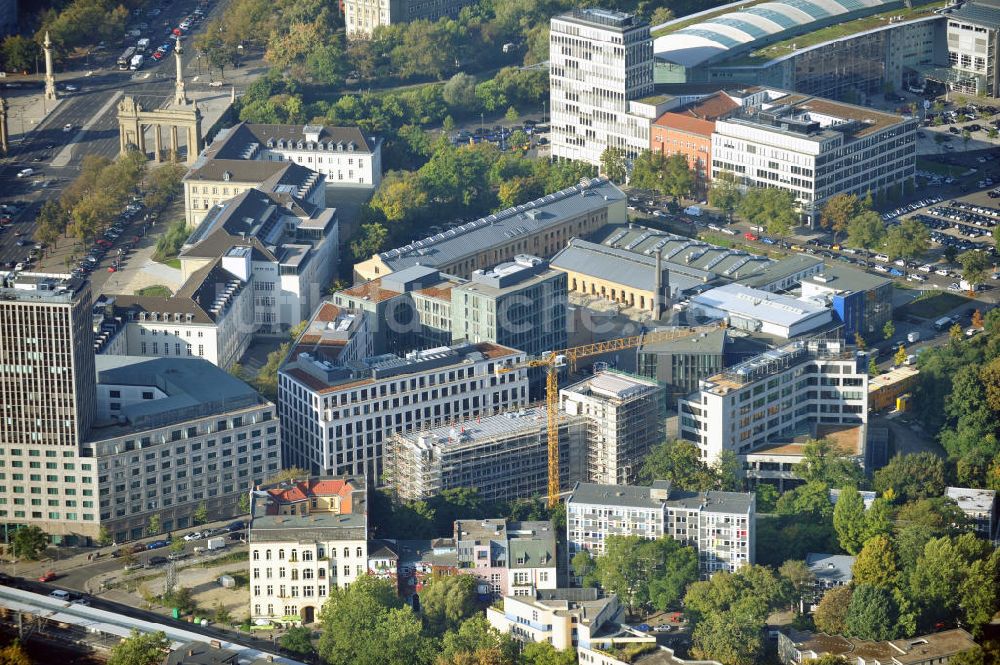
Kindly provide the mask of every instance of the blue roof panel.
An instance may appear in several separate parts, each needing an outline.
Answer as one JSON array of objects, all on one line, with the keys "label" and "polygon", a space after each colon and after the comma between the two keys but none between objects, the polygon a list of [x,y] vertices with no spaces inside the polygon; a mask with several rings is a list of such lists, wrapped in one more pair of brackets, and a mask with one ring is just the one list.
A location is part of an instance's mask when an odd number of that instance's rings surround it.
[{"label": "blue roof panel", "polygon": [[745,33],[756,39],[767,37],[770,33],[755,25],[743,20],[726,16],[722,16],[717,18],[711,19],[705,22],[708,25],[717,24],[732,27]]},{"label": "blue roof panel", "polygon": [[[695,28],[680,29],[677,34],[685,34],[693,36],[701,37],[720,44],[728,48],[739,47],[742,43],[730,37],[709,29]],[[703,23],[699,25],[707,26],[707,24]]]},{"label": "blue roof panel", "polygon": [[822,7],[808,0],[782,0],[782,4],[784,4],[804,12],[814,19],[820,19],[829,17],[830,13]]},{"label": "blue roof panel", "polygon": [[772,9],[757,6],[742,10],[746,13],[755,15],[770,20],[786,29],[792,29],[800,26],[799,23],[787,15]]}]

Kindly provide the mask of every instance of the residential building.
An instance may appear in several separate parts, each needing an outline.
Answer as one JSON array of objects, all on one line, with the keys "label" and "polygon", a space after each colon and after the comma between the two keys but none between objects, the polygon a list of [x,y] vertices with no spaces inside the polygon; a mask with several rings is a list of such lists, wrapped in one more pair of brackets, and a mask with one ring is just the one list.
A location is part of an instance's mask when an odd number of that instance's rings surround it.
[{"label": "residential building", "polygon": [[732,572],[744,565],[753,564],[755,555],[755,494],[727,492],[688,492],[672,490],[668,481],[654,481],[651,487],[584,483],[577,484],[567,499],[567,560],[571,560],[576,553],[585,550],[596,556],[603,554],[605,540],[609,535],[636,536],[652,539],[668,536],[697,550],[701,576],[706,578],[721,570]]},{"label": "residential building", "polygon": [[457,549],[459,572],[474,575],[479,581],[479,595],[486,597],[511,596],[534,596],[539,589],[556,589],[556,536],[551,522],[545,521],[508,522],[505,518],[479,520],[456,520],[454,524],[454,541]]},{"label": "residential building", "polygon": [[822,259],[807,255],[794,255],[778,261],[651,228],[630,224],[606,227],[593,234],[590,241],[574,238],[550,260],[551,267],[567,273],[567,286],[570,293],[596,297],[618,303],[636,316],[658,320],[671,305],[711,287],[736,282],[769,292],[785,290],[797,286],[800,280],[823,269]]},{"label": "residential building", "polygon": [[227,160],[251,160],[294,163],[323,175],[328,188],[355,187],[374,189],[381,183],[382,171],[381,157],[382,138],[366,137],[359,128],[316,125],[253,124],[243,122],[220,131],[210,146],[202,152],[206,159]]},{"label": "residential building", "polygon": [[215,207],[252,188],[256,188],[267,194],[276,194],[301,200],[321,208],[325,206],[325,177],[297,163],[234,159],[210,159],[201,154],[183,179],[185,198],[185,220],[189,229],[194,229]]},{"label": "residential building", "polygon": [[728,326],[781,339],[789,339],[831,328],[834,323],[832,310],[818,299],[800,298],[767,292],[740,284],[726,284],[691,297],[689,311],[701,321],[722,319]]},{"label": "residential building", "polygon": [[395,580],[400,597],[413,604],[415,596],[428,584],[439,577],[460,574],[456,547],[453,538],[438,538],[431,540],[388,540],[370,541],[369,546],[369,574],[379,577]]},{"label": "residential building", "polygon": [[844,326],[844,337],[853,340],[856,334],[868,339],[882,338],[884,325],[892,319],[893,307],[892,300],[893,288],[891,279],[832,263],[823,267],[822,272],[805,277],[801,282],[801,294],[803,298],[826,298],[829,302],[835,319]]},{"label": "residential building", "polygon": [[512,208],[466,223],[398,248],[383,252],[355,265],[355,281],[371,280],[418,264],[467,279],[477,270],[484,270],[512,260],[519,254],[529,254],[543,258],[551,257],[573,237],[585,236],[608,224],[623,224],[626,220],[627,205],[625,194],[607,179],[582,180],[579,184]]},{"label": "residential building", "polygon": [[1000,67],[998,61],[998,33],[1000,29],[1000,4],[993,0],[974,0],[945,14],[948,62],[952,71],[951,88],[969,94],[995,96],[1000,90]]},{"label": "residential building", "polygon": [[996,490],[950,487],[946,487],[945,496],[955,501],[960,509],[967,515],[976,533],[982,537],[995,543],[1000,542],[1000,526],[998,522],[999,506]]},{"label": "residential building", "polygon": [[857,638],[795,630],[788,628],[778,633],[778,654],[782,665],[802,665],[806,662],[828,654],[845,658],[850,665],[865,665],[869,663],[883,663],[887,665],[946,665],[954,655],[978,647],[969,633],[959,628],[905,639],[881,641],[868,641]]},{"label": "residential building", "polygon": [[597,588],[554,588],[549,590],[542,590],[528,597],[504,596],[502,608],[490,605],[486,612],[487,619],[492,627],[522,642],[548,642],[558,650],[590,647],[593,639],[608,628],[624,621],[625,612],[616,595],[600,597]]},{"label": "residential building", "polygon": [[292,481],[254,491],[249,531],[251,619],[264,619],[306,624],[314,623],[333,586],[344,588],[368,572],[368,485],[362,476],[318,477]]},{"label": "residential building", "polygon": [[104,307],[111,319],[121,322],[123,329],[120,335],[123,344],[102,346],[98,352],[107,355],[202,358],[228,371],[237,362],[249,346],[255,328],[252,286],[224,268],[228,261],[217,259],[194,273],[173,296],[113,295],[100,297],[95,307]]},{"label": "residential building", "polygon": [[626,484],[636,480],[643,461],[654,445],[663,440],[663,389],[656,381],[611,371],[603,371],[559,391],[560,408],[571,416],[585,415],[588,423],[585,476],[591,483]]},{"label": "residential building", "polygon": [[[315,333],[298,339],[279,371],[279,404],[283,422],[287,424],[284,441],[290,464],[327,473],[366,475],[373,483],[381,476],[385,446],[392,434],[461,420],[522,406],[527,402],[527,378],[524,369],[497,374],[498,364],[524,360],[522,352],[489,343],[444,346],[398,356],[390,354],[370,355],[371,331],[355,321],[362,312],[348,312],[328,302],[318,309],[310,324]],[[343,356],[343,348],[356,350],[350,357]],[[358,334],[364,336],[365,342],[352,342]]]},{"label": "residential building", "polygon": [[703,460],[712,465],[723,450],[730,450],[742,457],[769,443],[819,425],[861,425],[867,422],[867,361],[846,344],[837,340],[810,339],[793,342],[730,368],[701,382],[699,389],[687,397],[678,400],[679,422],[679,437],[698,444]]},{"label": "residential building", "polygon": [[720,91],[706,98],[680,108],[667,111],[658,117],[652,124],[651,132],[650,149],[655,153],[666,155],[680,154],[686,157],[694,179],[697,192],[704,192],[711,179],[711,158],[712,134],[715,129],[715,121],[728,115],[740,108],[740,104],[724,93]]},{"label": "residential building", "polygon": [[190,280],[197,271],[221,259],[222,267],[252,287],[253,323],[255,330],[275,332],[297,325],[317,308],[322,300],[325,287],[331,282],[338,266],[339,224],[336,210],[286,191],[268,191],[252,187],[211,209],[184,243],[179,256],[184,280]]},{"label": "residential building", "polygon": [[[533,407],[433,428],[393,434],[387,446],[384,481],[400,499],[411,501],[426,500],[448,489],[475,487],[484,501],[493,503],[546,496],[548,486],[548,439],[545,407]],[[560,489],[566,490],[585,478],[588,420],[582,416],[571,416],[559,411],[559,451]]]},{"label": "residential building", "polygon": [[[73,514],[83,516],[84,528],[77,532],[94,540],[103,526],[117,543],[149,536],[150,518],[157,516],[161,533],[192,526],[195,513],[203,506],[212,520],[240,515],[239,500],[251,486],[276,473],[282,466],[279,425],[275,406],[238,378],[200,358],[100,356],[96,358],[97,376],[97,414],[89,434],[80,449],[79,475],[73,474],[83,486],[78,492],[65,491],[65,520]],[[95,505],[96,495],[99,522],[87,508]]]},{"label": "residential building", "polygon": [[343,0],[342,6],[348,39],[366,39],[372,37],[376,28],[419,20],[427,20],[433,22],[445,17],[455,19],[462,8],[473,3],[470,0]]},{"label": "residential building", "polygon": [[815,224],[826,201],[836,194],[855,194],[862,198],[869,192],[886,192],[912,180],[915,174],[917,118],[900,116],[804,94],[791,93],[780,90],[761,89],[755,92],[741,110],[717,122],[712,137],[712,179],[725,170],[734,174],[740,184],[749,187],[776,187],[792,193],[806,222]]},{"label": "residential building", "polygon": [[628,160],[634,159],[650,146],[649,127],[652,119],[630,112],[630,102],[648,100],[653,93],[653,50],[649,24],[634,15],[593,7],[572,10],[551,19],[549,43],[550,63],[551,154],[554,158],[577,160],[600,166],[602,153],[609,148],[620,150]]},{"label": "residential building", "polygon": [[835,555],[824,553],[807,553],[805,562],[814,578],[813,584],[816,594],[817,602],[824,592],[834,587],[850,585],[852,579],[854,563],[857,557],[846,555]]}]

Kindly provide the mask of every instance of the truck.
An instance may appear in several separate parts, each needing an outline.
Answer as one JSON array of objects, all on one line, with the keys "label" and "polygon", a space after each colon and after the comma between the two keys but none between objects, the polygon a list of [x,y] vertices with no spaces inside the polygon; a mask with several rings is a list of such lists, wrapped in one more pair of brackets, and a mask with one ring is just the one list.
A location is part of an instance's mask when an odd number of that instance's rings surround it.
[{"label": "truck", "polygon": [[129,47],[124,52],[117,60],[118,68],[121,70],[128,70],[133,57],[136,53],[136,47]]},{"label": "truck", "polygon": [[907,338],[908,343],[915,343],[920,339],[920,335],[919,331],[915,331],[908,333]]},{"label": "truck", "polygon": [[934,322],[934,326],[937,331],[942,331],[948,328],[952,325],[953,321],[951,317],[946,316],[938,319]]},{"label": "truck", "polygon": [[135,71],[141,69],[144,63],[144,56],[141,54],[137,54],[132,57],[130,62],[129,69]]},{"label": "truck", "polygon": [[226,546],[225,538],[221,537],[213,537],[206,540],[206,551],[214,551],[224,549]]},{"label": "truck", "polygon": [[144,52],[148,51],[150,44],[150,38],[142,38],[137,41],[137,50],[140,52]]}]

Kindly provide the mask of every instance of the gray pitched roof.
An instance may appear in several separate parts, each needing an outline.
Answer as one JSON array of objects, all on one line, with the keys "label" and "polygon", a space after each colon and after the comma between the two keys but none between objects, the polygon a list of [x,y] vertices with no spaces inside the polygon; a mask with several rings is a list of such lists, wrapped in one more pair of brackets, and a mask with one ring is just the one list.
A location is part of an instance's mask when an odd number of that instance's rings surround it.
[{"label": "gray pitched roof", "polygon": [[418,264],[429,266],[447,265],[486,249],[502,245],[521,235],[535,233],[564,221],[608,206],[612,203],[625,200],[625,194],[612,183],[602,178],[583,182],[579,185],[548,195],[522,205],[493,214],[425,239],[379,254],[380,258],[394,271]]},{"label": "gray pitched roof", "polygon": [[[205,152],[206,157],[217,159],[247,159],[247,154],[256,143],[260,148],[266,147],[268,140],[276,143],[280,140],[286,142],[305,141],[304,128],[313,126],[272,124],[256,124],[240,123],[220,134]],[[365,136],[358,127],[314,126],[319,127],[319,140],[326,144],[331,143],[354,144],[356,153],[370,153],[373,149],[375,141]]]}]

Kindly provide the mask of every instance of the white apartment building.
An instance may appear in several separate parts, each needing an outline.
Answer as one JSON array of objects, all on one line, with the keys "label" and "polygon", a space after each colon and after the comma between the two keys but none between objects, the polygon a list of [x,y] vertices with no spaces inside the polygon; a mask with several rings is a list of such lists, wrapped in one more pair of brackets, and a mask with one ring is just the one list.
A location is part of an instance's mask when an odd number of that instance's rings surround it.
[{"label": "white apartment building", "polygon": [[621,623],[625,618],[625,612],[616,595],[600,597],[596,588],[561,588],[541,591],[528,597],[518,597],[511,595],[504,597],[502,609],[496,606],[487,607],[486,616],[491,626],[502,633],[508,633],[521,642],[548,642],[558,650],[589,648],[593,639],[608,627]]},{"label": "white apartment building", "polygon": [[249,531],[251,620],[264,619],[311,625],[317,618],[333,587],[345,588],[368,571],[367,506],[367,487],[365,478],[345,476],[295,480],[253,492],[252,511]]},{"label": "white apartment building", "polygon": [[282,190],[275,192],[252,188],[209,210],[186,241],[179,255],[184,278],[189,281],[195,272],[220,259],[224,268],[243,281],[252,284],[253,330],[277,331],[293,327],[308,317],[321,304],[325,288],[335,275],[339,258],[339,223],[336,209],[325,207]]},{"label": "white apartment building", "polygon": [[472,0],[344,0],[342,5],[348,39],[364,39],[372,37],[376,27],[409,22],[420,19],[434,21],[444,17],[456,18],[463,7],[472,4]]},{"label": "white apartment building", "polygon": [[818,426],[859,425],[867,423],[868,399],[868,372],[864,358],[841,340],[800,340],[770,351],[701,381],[699,390],[678,401],[679,437],[697,444],[705,461],[712,465],[723,450],[731,450],[743,458],[758,448],[776,440],[785,440]]},{"label": "white apartment building", "polygon": [[578,483],[566,501],[568,561],[580,550],[586,550],[596,557],[604,553],[605,539],[611,535],[633,535],[651,539],[668,536],[697,549],[701,576],[706,578],[719,571],[734,571],[744,565],[753,564],[755,555],[755,495],[751,493],[673,491],[667,481],[655,481],[651,487],[584,483]]},{"label": "white apartment building", "polygon": [[550,24],[550,75],[551,151],[552,157],[582,161],[599,166],[602,153],[609,147],[621,149],[630,160],[649,148],[651,123],[658,115],[655,111],[642,114],[630,112],[630,102],[642,100],[653,94],[653,49],[649,25],[633,15],[599,8],[574,9],[553,18]]},{"label": "white apartment building", "polygon": [[663,401],[663,388],[656,380],[608,371],[604,371],[560,390],[560,407],[570,416],[586,416],[588,424],[585,478],[593,483],[624,484],[636,481],[642,462],[652,447],[663,440],[663,420],[660,406]]},{"label": "white apartment building", "polygon": [[296,342],[279,372],[279,405],[282,421],[288,424],[284,440],[291,465],[338,474],[365,474],[374,481],[382,475],[384,448],[393,434],[494,413],[522,406],[528,401],[526,369],[497,374],[498,364],[523,360],[524,353],[489,343],[455,345],[408,353],[405,357],[388,354],[374,356],[359,353],[356,358],[342,359],[343,340],[327,340],[331,334],[363,335],[366,342],[354,348],[371,350],[371,330],[355,328],[356,324],[336,323],[341,309],[329,302],[318,310],[310,325],[326,323],[326,329],[313,336],[303,336]]},{"label": "white apartment building", "polygon": [[743,101],[743,109],[726,118],[717,121],[712,136],[712,178],[725,171],[734,173],[742,184],[749,187],[775,187],[792,192],[806,221],[814,224],[826,200],[838,193],[855,194],[862,198],[869,192],[884,191],[915,177],[917,120],[803,94],[759,88]]},{"label": "white apartment building", "polygon": [[193,274],[173,297],[127,295],[100,296],[95,306],[104,308],[105,318],[122,327],[115,337],[121,344],[102,344],[97,350],[98,354],[158,357],[200,358],[227,370],[238,361],[249,346],[254,328],[253,291],[246,282],[224,268],[223,260],[217,259]]}]

